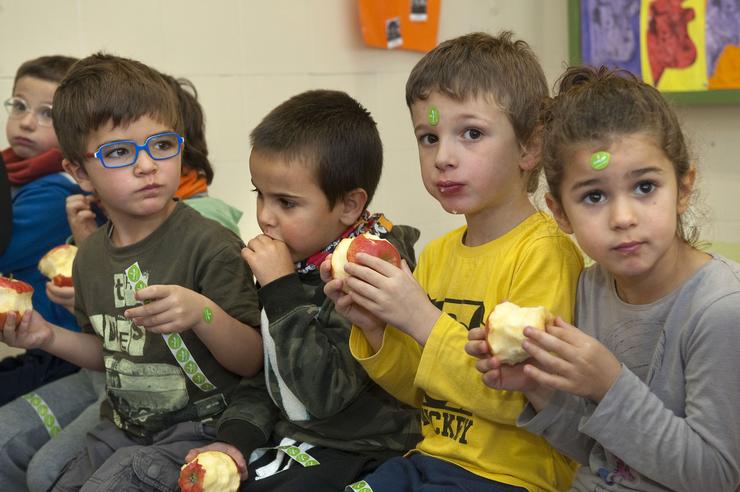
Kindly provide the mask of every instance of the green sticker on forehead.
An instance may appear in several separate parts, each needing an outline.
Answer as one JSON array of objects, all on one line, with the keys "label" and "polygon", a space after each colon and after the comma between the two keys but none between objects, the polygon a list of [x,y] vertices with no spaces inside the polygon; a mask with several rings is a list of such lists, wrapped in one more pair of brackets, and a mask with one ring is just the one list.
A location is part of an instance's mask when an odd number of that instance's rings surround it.
[{"label": "green sticker on forehead", "polygon": [[428,120],[430,124],[430,125],[435,126],[439,123],[440,115],[439,110],[435,107],[433,106],[429,108],[428,113]]},{"label": "green sticker on forehead", "polygon": [[610,160],[610,156],[609,152],[605,151],[598,151],[593,153],[591,157],[591,165],[593,169],[598,170],[602,170],[608,166]]}]

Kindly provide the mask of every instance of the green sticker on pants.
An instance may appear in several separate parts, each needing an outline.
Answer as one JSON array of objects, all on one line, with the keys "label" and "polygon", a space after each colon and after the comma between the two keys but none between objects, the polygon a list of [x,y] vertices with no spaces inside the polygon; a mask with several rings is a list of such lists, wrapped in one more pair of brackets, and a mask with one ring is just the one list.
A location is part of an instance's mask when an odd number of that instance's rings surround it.
[{"label": "green sticker on pants", "polygon": [[22,396],[22,398],[30,404],[41,420],[50,436],[53,437],[61,431],[61,427],[52,411],[43,399],[37,393],[30,393]]},{"label": "green sticker on pants", "polygon": [[348,486],[351,490],[361,492],[373,492],[373,490],[369,484],[366,481],[362,480]]}]

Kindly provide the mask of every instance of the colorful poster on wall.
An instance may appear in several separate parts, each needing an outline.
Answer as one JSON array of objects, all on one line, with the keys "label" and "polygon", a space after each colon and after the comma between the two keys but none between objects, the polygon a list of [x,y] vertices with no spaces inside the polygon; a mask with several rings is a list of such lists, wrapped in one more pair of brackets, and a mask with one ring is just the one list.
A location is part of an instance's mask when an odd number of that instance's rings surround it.
[{"label": "colorful poster on wall", "polygon": [[581,0],[580,5],[581,55],[584,63],[625,68],[663,91],[674,92],[703,91],[714,89],[740,89],[740,0]]},{"label": "colorful poster on wall", "polygon": [[369,46],[388,49],[402,49],[426,52],[435,47],[437,42],[437,33],[441,0],[358,0],[360,23],[364,41]]}]

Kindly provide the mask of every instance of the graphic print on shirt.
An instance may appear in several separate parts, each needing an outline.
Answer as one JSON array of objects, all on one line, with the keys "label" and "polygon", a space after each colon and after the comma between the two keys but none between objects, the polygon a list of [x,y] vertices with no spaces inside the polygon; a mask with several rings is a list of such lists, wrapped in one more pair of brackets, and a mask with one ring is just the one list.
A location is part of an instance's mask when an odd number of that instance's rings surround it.
[{"label": "graphic print on shirt", "polygon": [[422,402],[421,421],[423,426],[431,425],[436,434],[449,438],[463,444],[467,444],[466,435],[473,424],[472,413],[462,408],[450,406],[447,401],[434,399],[425,394]]},{"label": "graphic print on shirt", "polygon": [[126,421],[139,424],[145,422],[149,417],[176,411],[185,407],[188,401],[187,379],[178,365],[159,362],[155,363],[144,360],[147,330],[121,314],[127,308],[143,304],[134,297],[135,291],[146,286],[149,278],[149,272],[140,272],[136,279],[131,279],[131,268],[135,265],[138,270],[138,263],[134,263],[127,271],[113,274],[112,285],[114,305],[117,314],[95,314],[90,316],[90,321],[94,330],[103,340],[107,393],[114,408]]},{"label": "graphic print on shirt", "polygon": [[[436,434],[453,440],[463,445],[468,443],[466,437],[474,422],[472,412],[447,401],[436,399],[424,393],[422,404],[421,417],[422,426],[431,426]],[[468,329],[480,326],[484,323],[485,306],[484,301],[446,298],[442,300],[430,300],[434,305]]]}]

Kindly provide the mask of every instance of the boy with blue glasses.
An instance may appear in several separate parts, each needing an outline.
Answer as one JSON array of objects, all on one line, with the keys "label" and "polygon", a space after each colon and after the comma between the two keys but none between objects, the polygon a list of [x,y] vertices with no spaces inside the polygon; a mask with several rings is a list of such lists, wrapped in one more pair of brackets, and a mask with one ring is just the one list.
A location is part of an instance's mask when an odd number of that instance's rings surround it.
[{"label": "boy with blue glasses", "polygon": [[3,341],[13,346],[32,347],[38,346],[89,369],[105,371],[107,399],[101,409],[103,421],[87,435],[85,450],[69,464],[52,490],[173,490],[187,450],[213,440],[212,422],[226,406],[240,377],[255,375],[262,367],[261,337],[253,327],[259,325],[258,303],[250,269],[239,257],[243,244],[235,234],[173,199],[181,174],[182,124],[175,93],[159,72],[133,60],[98,54],[80,61],[60,85],[54,100],[54,122],[65,158],[64,166],[85,191],[97,194],[110,221],[81,243],[73,269],[76,314],[84,333],[74,335],[44,321],[35,313],[25,313],[17,330],[12,315],[7,318]]}]

